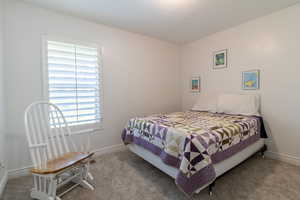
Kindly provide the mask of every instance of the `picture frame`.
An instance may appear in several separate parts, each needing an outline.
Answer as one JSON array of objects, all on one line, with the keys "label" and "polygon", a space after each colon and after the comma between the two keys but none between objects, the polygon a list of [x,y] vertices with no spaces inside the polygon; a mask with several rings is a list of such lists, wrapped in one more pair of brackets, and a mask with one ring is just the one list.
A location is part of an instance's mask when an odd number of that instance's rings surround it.
[{"label": "picture frame", "polygon": [[213,53],[213,69],[220,69],[227,68],[227,56],[228,50],[226,49],[218,51],[217,51]]},{"label": "picture frame", "polygon": [[260,70],[256,69],[255,70],[243,71],[242,74],[242,89],[245,90],[256,90],[260,89]]},{"label": "picture frame", "polygon": [[200,93],[201,89],[201,80],[200,76],[192,76],[191,80],[190,81],[190,91],[193,93]]}]

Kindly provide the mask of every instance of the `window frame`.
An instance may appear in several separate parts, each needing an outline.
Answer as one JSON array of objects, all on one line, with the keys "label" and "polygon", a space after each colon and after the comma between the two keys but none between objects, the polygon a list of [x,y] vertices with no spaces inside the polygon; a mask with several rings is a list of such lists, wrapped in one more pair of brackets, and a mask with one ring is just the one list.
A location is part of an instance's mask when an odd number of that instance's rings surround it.
[{"label": "window frame", "polygon": [[95,48],[97,48],[97,57],[99,69],[98,68],[99,82],[99,87],[100,89],[99,94],[100,114],[100,118],[99,122],[86,124],[77,125],[73,125],[69,126],[72,132],[82,131],[87,130],[99,130],[103,129],[103,107],[104,109],[103,102],[103,60],[102,62],[103,57],[102,56],[103,48],[96,44],[97,43],[87,42],[83,42],[78,40],[68,39],[60,37],[44,35],[42,35],[42,93],[43,99],[49,102],[49,87],[48,66],[48,41],[53,41],[72,44],[76,45],[80,45]]}]

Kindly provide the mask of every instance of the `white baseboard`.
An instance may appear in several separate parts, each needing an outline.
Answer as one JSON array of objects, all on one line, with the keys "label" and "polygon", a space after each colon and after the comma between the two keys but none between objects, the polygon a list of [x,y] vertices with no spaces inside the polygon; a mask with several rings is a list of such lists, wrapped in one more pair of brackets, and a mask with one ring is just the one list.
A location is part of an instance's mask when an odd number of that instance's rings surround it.
[{"label": "white baseboard", "polygon": [[95,153],[95,156],[99,156],[105,154],[114,152],[119,151],[126,149],[126,147],[123,143],[121,144],[120,144],[109,146],[94,150],[93,152]]},{"label": "white baseboard", "polygon": [[[92,151],[94,152],[96,157],[101,155],[118,151],[125,149],[125,145],[123,144],[119,144],[115,145],[109,146],[94,150]],[[7,176],[8,174],[8,179],[18,178],[18,177],[30,175],[30,170],[32,167],[33,166],[29,166],[21,168],[18,169],[8,170]]]},{"label": "white baseboard", "polygon": [[[0,195],[1,197],[1,193],[4,188],[8,178],[9,179],[10,179],[28,175],[30,175],[30,168],[32,168],[32,166],[28,166],[19,169],[9,170],[5,173],[4,177],[0,181]],[[267,157],[281,161],[295,165],[300,166],[300,158],[281,153],[267,151],[265,154]],[[115,145],[109,146],[94,150],[93,152],[94,152],[96,157],[105,154],[123,150],[127,147],[123,144],[119,144]]]},{"label": "white baseboard", "polygon": [[300,166],[300,158],[298,157],[293,156],[286,154],[280,153],[269,151],[268,151],[265,153],[266,157],[267,157],[277,160],[291,164],[295,165]]},{"label": "white baseboard", "polygon": [[0,198],[1,198],[7,182],[8,176],[7,172],[5,171],[3,176],[0,180]]},{"label": "white baseboard", "polygon": [[34,166],[29,166],[21,168],[18,169],[8,170],[8,179],[11,179],[20,177],[30,175],[30,169]]}]

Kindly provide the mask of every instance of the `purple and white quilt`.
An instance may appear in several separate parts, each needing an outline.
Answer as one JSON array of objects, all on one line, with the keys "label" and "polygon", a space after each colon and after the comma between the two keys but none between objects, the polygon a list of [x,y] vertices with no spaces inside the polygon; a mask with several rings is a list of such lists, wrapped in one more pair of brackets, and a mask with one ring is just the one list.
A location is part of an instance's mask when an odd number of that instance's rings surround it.
[{"label": "purple and white quilt", "polygon": [[127,126],[122,133],[122,139],[125,144],[134,143],[143,147],[160,157],[165,164],[178,168],[179,172],[176,178],[175,182],[186,194],[191,195],[198,189],[212,182],[216,177],[215,171],[213,165],[235,154],[256,141],[261,137],[266,138],[266,133],[263,126],[262,119],[258,117],[235,115],[220,114],[205,112],[191,111],[179,112],[168,114],[161,114],[140,118],[134,118],[129,121]]}]

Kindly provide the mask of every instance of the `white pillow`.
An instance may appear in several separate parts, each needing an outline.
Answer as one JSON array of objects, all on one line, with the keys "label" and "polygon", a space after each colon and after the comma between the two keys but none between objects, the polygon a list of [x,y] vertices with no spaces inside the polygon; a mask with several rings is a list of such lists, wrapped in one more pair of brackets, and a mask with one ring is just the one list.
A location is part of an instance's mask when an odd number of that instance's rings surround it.
[{"label": "white pillow", "polygon": [[203,98],[199,99],[193,107],[192,110],[197,111],[203,111],[214,112],[214,114],[217,110],[216,101],[215,99],[210,99]]},{"label": "white pillow", "polygon": [[260,116],[259,111],[259,96],[257,95],[249,95],[229,94],[223,94],[218,97],[217,106],[217,112],[222,113],[233,114],[248,115],[252,116],[254,115],[256,116]]}]

